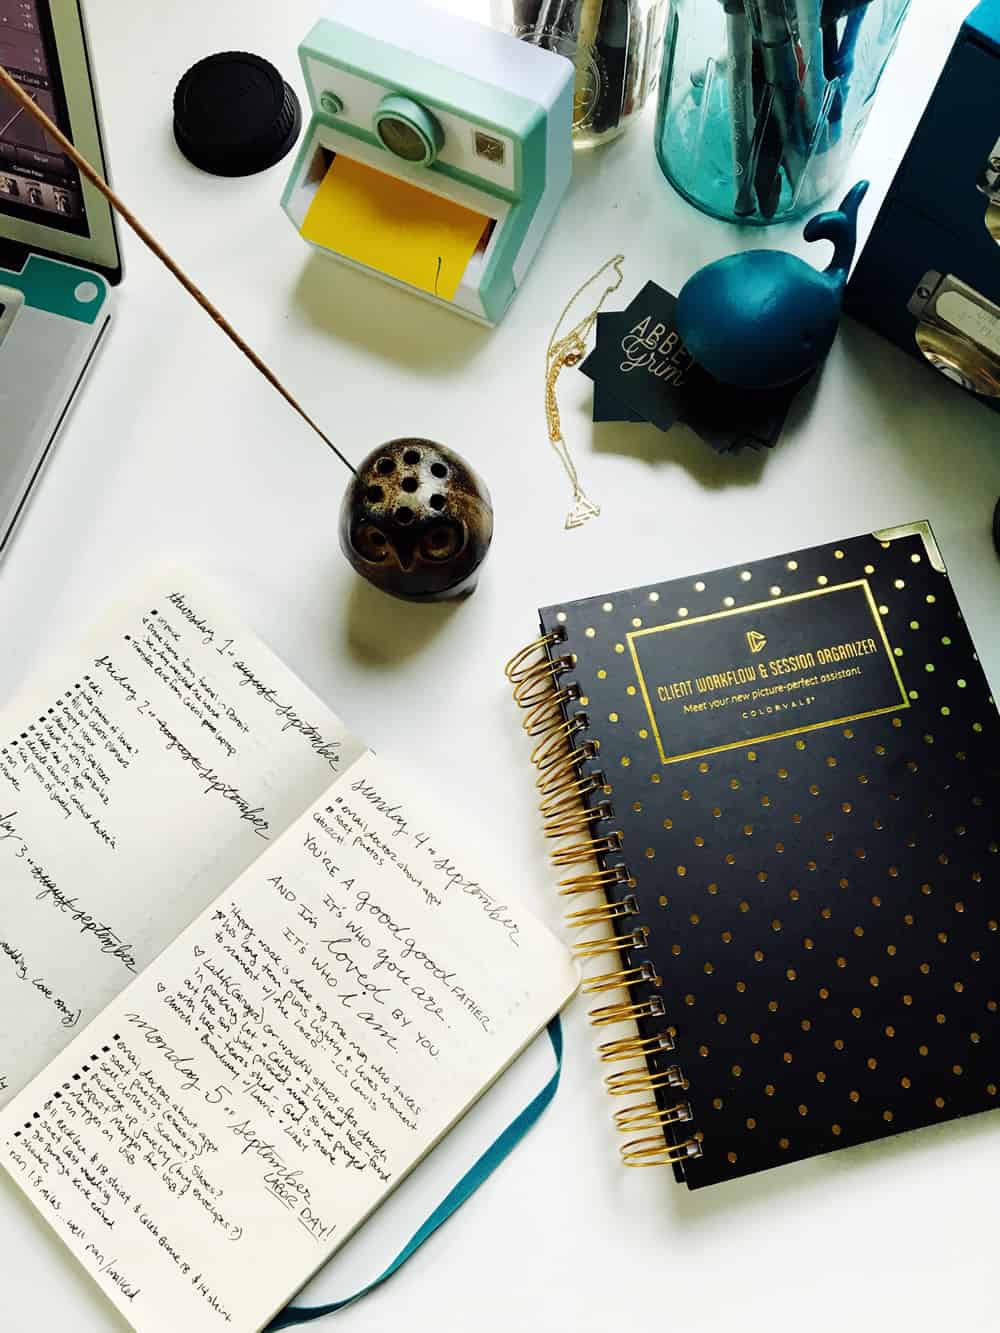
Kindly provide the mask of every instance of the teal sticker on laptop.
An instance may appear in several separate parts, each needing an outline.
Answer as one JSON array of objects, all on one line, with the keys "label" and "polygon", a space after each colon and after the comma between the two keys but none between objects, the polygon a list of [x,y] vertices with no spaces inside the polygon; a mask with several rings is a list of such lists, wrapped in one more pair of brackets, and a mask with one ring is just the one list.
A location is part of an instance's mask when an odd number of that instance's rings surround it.
[{"label": "teal sticker on laptop", "polygon": [[[111,207],[11,97],[0,90],[0,422],[0,552],[2,556],[43,467],[61,423],[107,329],[111,313],[111,289],[121,281],[122,265]],[[80,0],[0,0],[0,61],[94,165],[107,174],[98,108]]]}]

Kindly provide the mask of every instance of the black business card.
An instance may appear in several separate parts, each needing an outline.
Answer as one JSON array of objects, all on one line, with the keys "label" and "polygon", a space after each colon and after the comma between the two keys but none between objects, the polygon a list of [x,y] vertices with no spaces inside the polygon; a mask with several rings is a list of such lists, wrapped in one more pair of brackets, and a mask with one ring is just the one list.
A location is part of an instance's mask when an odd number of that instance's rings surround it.
[{"label": "black business card", "polygon": [[[613,422],[646,423],[649,419],[641,411],[624,403],[603,381],[594,380],[593,422]],[[659,294],[667,295],[651,280],[640,291],[624,311],[599,314],[596,323],[596,346],[604,348],[609,347],[613,336],[605,331],[602,340],[602,327],[613,321],[625,320],[636,312],[643,304],[647,304]],[[580,367],[589,376],[589,359]]]},{"label": "black business card", "polygon": [[645,420],[639,412],[627,406],[613,396],[603,385],[595,383],[594,388],[593,409],[592,418],[595,424],[610,422],[637,424],[644,424]]},{"label": "black business card", "polygon": [[682,400],[678,395],[693,364],[692,358],[673,327],[676,298],[650,282],[626,312],[599,317],[597,342],[594,350],[582,365],[581,370],[623,404],[664,431],[679,419]]}]

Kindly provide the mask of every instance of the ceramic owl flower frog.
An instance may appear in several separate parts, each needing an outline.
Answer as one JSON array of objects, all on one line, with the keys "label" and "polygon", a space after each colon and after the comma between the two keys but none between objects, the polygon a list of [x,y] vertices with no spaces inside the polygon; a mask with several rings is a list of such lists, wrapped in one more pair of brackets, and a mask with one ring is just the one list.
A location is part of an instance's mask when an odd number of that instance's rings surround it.
[{"label": "ceramic owl flower frog", "polygon": [[350,564],[361,576],[390,595],[413,601],[433,601],[458,597],[473,592],[493,535],[493,514],[487,487],[469,466],[450,449],[423,438],[402,438],[383,444],[364,459],[344,497],[340,518],[340,544]]},{"label": "ceramic owl flower frog", "polygon": [[838,210],[821,213],[808,222],[803,233],[807,241],[828,240],[834,244],[833,260],[825,272],[820,272],[787,251],[749,250],[706,266],[691,277],[679,295],[676,314],[678,332],[695,362],[716,379],[743,389],[773,389],[800,381],[817,368],[833,344],[840,316],[843,294],[856,247],[858,211],[869,187],[863,180],[848,193]]}]

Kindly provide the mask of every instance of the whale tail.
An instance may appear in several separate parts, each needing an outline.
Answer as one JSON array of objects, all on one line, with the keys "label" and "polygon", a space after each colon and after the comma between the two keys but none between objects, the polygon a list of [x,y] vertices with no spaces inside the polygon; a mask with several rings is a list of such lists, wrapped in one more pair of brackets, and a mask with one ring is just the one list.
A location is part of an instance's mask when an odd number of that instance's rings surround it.
[{"label": "whale tail", "polygon": [[869,187],[869,181],[861,181],[853,187],[844,199],[839,209],[822,213],[811,219],[803,230],[806,241],[829,240],[834,244],[834,254],[826,273],[834,282],[843,285],[846,281],[856,250],[858,213]]}]

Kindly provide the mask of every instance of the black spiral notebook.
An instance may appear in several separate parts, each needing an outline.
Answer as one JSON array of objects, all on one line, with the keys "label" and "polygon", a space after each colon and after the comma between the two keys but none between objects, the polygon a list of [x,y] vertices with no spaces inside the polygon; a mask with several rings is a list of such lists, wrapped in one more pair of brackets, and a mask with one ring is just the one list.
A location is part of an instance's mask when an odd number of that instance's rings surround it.
[{"label": "black spiral notebook", "polygon": [[688,578],[548,607],[540,612],[542,637],[507,666],[534,750],[543,817],[582,956],[596,963],[585,984],[603,1040],[599,1050],[629,1165],[667,1164],[692,1189],[1000,1105],[1000,720],[929,524],[917,524]]}]

